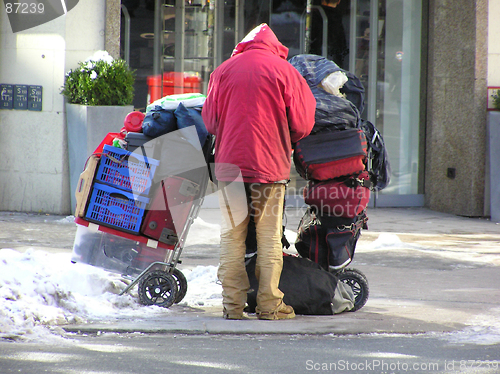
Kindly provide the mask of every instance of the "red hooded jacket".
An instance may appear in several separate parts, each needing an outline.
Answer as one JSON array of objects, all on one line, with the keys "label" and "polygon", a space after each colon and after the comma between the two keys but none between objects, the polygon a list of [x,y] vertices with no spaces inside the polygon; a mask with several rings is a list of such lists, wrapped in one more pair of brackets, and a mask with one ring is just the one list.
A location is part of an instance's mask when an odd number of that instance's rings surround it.
[{"label": "red hooded jacket", "polygon": [[244,182],[261,183],[270,183],[289,179],[290,175],[292,144],[309,134],[314,124],[316,101],[305,80],[287,60],[288,49],[280,43],[274,33],[266,24],[262,24],[249,33],[235,48],[231,57],[212,72],[202,113],[203,119],[208,131],[216,136],[215,155],[217,180],[232,181],[236,178],[234,165],[240,169]]}]

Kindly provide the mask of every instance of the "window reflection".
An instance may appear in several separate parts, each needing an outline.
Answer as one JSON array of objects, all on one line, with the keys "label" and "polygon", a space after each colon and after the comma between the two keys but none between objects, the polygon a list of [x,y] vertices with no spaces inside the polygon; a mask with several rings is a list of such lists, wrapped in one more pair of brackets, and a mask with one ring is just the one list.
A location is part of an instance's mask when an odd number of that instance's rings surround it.
[{"label": "window reflection", "polygon": [[[359,77],[365,87],[365,108],[362,117],[373,121],[381,132],[387,145],[393,173],[391,184],[381,194],[409,195],[421,193],[422,167],[419,162],[420,154],[420,74],[422,2],[417,0],[311,0],[311,22],[309,50],[306,41],[307,0],[224,0],[191,0],[184,2],[183,38],[176,34],[176,24],[179,13],[175,6],[176,0],[165,0],[163,11],[163,71],[168,74],[175,72],[180,74],[172,85],[173,91],[162,91],[161,94],[182,93],[191,86],[205,94],[210,72],[221,62],[229,58],[236,43],[257,25],[264,22],[269,24],[282,43],[289,48],[289,57],[308,52],[325,56]],[[154,2],[150,0],[143,2],[132,0],[124,0],[131,19],[130,64],[137,74],[134,105],[139,109],[145,109],[152,89],[148,78],[153,74]],[[292,191],[299,191],[306,183],[292,170]],[[164,90],[164,81],[160,77],[157,83]],[[216,1],[220,11],[216,14]]]}]

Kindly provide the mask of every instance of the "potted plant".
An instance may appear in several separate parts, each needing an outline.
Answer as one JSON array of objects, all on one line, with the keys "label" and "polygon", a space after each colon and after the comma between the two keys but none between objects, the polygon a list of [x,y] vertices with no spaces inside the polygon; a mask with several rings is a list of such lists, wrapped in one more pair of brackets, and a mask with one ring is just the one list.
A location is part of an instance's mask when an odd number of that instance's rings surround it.
[{"label": "potted plant", "polygon": [[92,106],[122,106],[131,105],[134,97],[134,73],[129,67],[125,61],[120,59],[116,60],[111,57],[106,51],[98,51],[90,58],[85,61],[79,63],[78,68],[70,70],[66,75],[65,83],[61,92],[67,99],[68,103]]},{"label": "potted plant", "polygon": [[492,101],[493,108],[497,109],[495,110],[500,110],[500,90],[495,91],[497,92],[493,92],[493,93],[491,96],[493,100]]},{"label": "potted plant", "polygon": [[124,60],[114,59],[105,51],[98,51],[91,57],[79,63],[77,68],[70,70],[66,75],[64,85],[61,90],[61,94],[66,98],[66,116],[70,177],[70,190],[72,211],[76,205],[76,199],[74,195],[79,176],[83,169],[87,159],[108,133],[118,133],[123,126],[124,120],[127,114],[133,111],[132,103],[134,95],[134,87],[135,73],[129,67]]},{"label": "potted plant", "polygon": [[494,110],[488,111],[488,126],[487,130],[489,145],[490,189],[490,214],[492,222],[500,222],[500,186],[498,182],[500,179],[500,168],[498,162],[500,155],[500,150],[498,146],[500,142],[500,89],[492,91],[491,97],[492,101],[491,103]]}]

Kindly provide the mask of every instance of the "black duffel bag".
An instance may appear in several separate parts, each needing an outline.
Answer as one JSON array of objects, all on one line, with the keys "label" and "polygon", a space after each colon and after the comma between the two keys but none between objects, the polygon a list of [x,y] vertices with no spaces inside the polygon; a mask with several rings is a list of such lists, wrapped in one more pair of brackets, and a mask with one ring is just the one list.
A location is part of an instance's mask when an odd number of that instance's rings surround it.
[{"label": "black duffel bag", "polygon": [[[332,315],[352,310],[354,306],[354,296],[351,289],[338,280],[337,276],[324,270],[317,264],[307,259],[293,256],[283,256],[283,267],[279,284],[279,288],[284,294],[283,302],[293,307],[296,314],[303,315]],[[247,296],[247,306],[246,311],[253,314],[257,305],[256,299],[258,290],[258,283],[255,273],[255,268],[257,255],[255,254],[246,260],[246,268],[249,279],[251,289]]]}]

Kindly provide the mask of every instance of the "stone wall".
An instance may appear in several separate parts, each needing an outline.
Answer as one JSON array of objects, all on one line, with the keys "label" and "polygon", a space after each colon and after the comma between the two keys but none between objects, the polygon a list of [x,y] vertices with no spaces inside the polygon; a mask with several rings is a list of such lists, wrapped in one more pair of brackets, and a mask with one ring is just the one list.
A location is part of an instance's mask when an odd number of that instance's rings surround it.
[{"label": "stone wall", "polygon": [[120,58],[120,37],[121,15],[121,0],[106,0],[106,10],[105,49],[113,58],[118,59]]},{"label": "stone wall", "polygon": [[10,84],[39,85],[43,86],[42,111],[12,110],[0,110],[0,210],[65,214],[70,213],[70,193],[68,170],[68,155],[64,103],[64,99],[60,92],[67,70],[77,67],[78,62],[91,56],[95,51],[104,49],[104,45],[106,31],[105,0],[81,1],[66,14],[48,22],[27,30],[13,33],[5,12],[0,12],[0,83]]},{"label": "stone wall", "polygon": [[425,185],[426,205],[431,209],[466,216],[484,216],[485,195],[486,125],[486,114],[487,96],[486,87],[487,65],[487,32],[488,0],[429,0],[429,30],[427,88],[426,165]]}]

